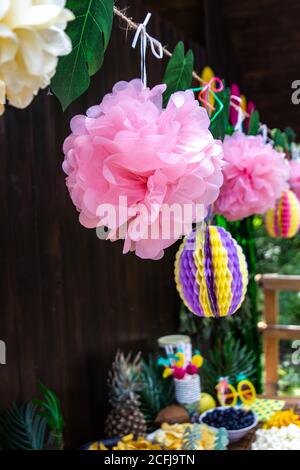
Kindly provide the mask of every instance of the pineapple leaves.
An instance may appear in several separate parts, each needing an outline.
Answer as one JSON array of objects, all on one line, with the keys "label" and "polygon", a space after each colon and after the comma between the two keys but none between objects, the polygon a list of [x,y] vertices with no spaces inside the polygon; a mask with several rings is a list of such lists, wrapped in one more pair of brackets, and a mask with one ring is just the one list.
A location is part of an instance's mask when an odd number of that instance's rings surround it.
[{"label": "pineapple leaves", "polygon": [[154,358],[150,356],[148,362],[143,361],[142,366],[142,373],[141,373],[143,385],[142,389],[139,394],[141,403],[141,410],[145,416],[148,432],[154,431],[155,427],[154,421],[160,410],[174,403],[174,388],[173,381],[169,379],[162,379],[162,368],[158,366]]},{"label": "pineapple leaves", "polygon": [[16,403],[13,403],[7,410],[2,417],[1,420],[3,435],[3,448],[9,450],[41,450],[44,448],[46,425],[46,420],[38,414],[37,406],[32,403],[34,402],[29,402],[19,407]]},{"label": "pineapple leaves", "polygon": [[181,90],[185,90],[191,87],[192,81],[192,75],[194,63],[194,57],[193,53],[190,49],[185,56],[184,44],[181,40],[176,46],[173,52],[172,57],[170,57],[164,76],[163,81],[167,86],[167,88],[163,96],[163,101],[164,107],[168,103],[170,96],[175,92]]},{"label": "pineapple leaves", "polygon": [[68,0],[67,6],[75,15],[75,20],[69,23],[66,32],[72,40],[73,49],[70,54],[64,57],[60,58],[56,72],[51,84],[51,88],[53,92],[58,98],[64,110],[77,98],[83,94],[88,89],[90,82],[90,77],[96,73],[102,65],[104,58],[104,54],[108,45],[112,28],[113,16],[113,0]]}]

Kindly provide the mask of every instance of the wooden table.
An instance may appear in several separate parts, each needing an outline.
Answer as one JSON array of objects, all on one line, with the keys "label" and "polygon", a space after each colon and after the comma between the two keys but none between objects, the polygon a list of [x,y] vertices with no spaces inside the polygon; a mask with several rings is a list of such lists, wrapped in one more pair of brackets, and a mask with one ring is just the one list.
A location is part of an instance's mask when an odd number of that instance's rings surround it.
[{"label": "wooden table", "polygon": [[[251,444],[255,439],[255,435],[256,429],[262,425],[258,425],[258,426],[249,432],[243,439],[236,443],[230,444],[228,448],[230,450],[251,450]],[[300,397],[286,397],[276,396],[264,395],[262,398],[283,399],[286,403],[283,409],[294,409],[295,412],[300,415]]]}]

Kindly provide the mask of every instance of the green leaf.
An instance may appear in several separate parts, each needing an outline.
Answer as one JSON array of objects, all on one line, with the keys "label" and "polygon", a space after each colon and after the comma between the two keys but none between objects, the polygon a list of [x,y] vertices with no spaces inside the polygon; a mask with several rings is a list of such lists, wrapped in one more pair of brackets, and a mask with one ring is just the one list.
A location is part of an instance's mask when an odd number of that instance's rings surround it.
[{"label": "green leaf", "polygon": [[218,97],[219,97],[223,104],[223,108],[222,110],[213,122],[210,129],[215,139],[219,139],[223,140],[228,128],[229,120],[230,97],[230,88],[224,88],[222,91],[218,93]]},{"label": "green leaf", "polygon": [[112,26],[114,0],[68,0],[67,6],[75,15],[75,20],[69,23],[66,32],[71,38],[73,47],[72,52],[67,56],[60,58],[55,76],[52,80],[51,85],[52,90],[59,99],[64,110],[77,98],[88,89],[90,82],[90,76],[94,75],[101,67],[104,59],[104,54],[109,42]]},{"label": "green leaf", "polygon": [[174,92],[187,89],[191,87],[192,81],[192,75],[194,63],[194,57],[193,53],[190,49],[185,56],[184,44],[181,40],[176,46],[173,52],[172,56],[169,60],[164,76],[163,81],[167,86],[167,88],[165,92],[163,101],[165,107],[170,97]]},{"label": "green leaf", "polygon": [[253,111],[250,116],[249,126],[248,135],[256,136],[258,134],[259,130],[259,125],[260,127],[259,120],[259,112],[257,111]]},{"label": "green leaf", "polygon": [[50,430],[58,432],[62,432],[64,427],[64,420],[62,414],[61,415],[60,403],[56,395],[48,388],[41,382],[39,381],[38,385],[41,392],[44,396],[44,400],[40,400],[38,399],[34,400],[34,404],[39,407],[38,414],[41,416],[45,417],[50,428]]}]

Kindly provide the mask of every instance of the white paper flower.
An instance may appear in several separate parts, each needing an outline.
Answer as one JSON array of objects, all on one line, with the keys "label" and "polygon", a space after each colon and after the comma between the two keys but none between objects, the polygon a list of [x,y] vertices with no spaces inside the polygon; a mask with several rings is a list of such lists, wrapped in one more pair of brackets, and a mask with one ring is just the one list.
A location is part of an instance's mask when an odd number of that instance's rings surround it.
[{"label": "white paper flower", "polygon": [[0,114],[4,113],[5,97],[14,107],[23,108],[29,105],[33,98],[38,92],[40,88],[44,88],[48,85],[55,72],[59,56],[67,55],[71,52],[72,46],[70,38],[64,32],[67,22],[74,19],[73,13],[65,7],[66,0],[0,0]]}]

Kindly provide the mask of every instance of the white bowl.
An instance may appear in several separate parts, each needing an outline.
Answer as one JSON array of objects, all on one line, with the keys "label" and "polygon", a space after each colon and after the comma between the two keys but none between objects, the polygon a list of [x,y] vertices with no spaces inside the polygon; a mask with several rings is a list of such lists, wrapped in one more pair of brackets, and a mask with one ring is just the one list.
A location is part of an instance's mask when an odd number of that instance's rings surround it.
[{"label": "white bowl", "polygon": [[[252,411],[252,412],[254,416],[254,422],[249,426],[241,429],[235,430],[230,430],[226,428],[228,433],[229,441],[232,442],[236,442],[240,440],[252,429],[257,426],[258,422],[258,418],[257,414]],[[228,406],[226,407],[219,407],[212,409],[209,410],[201,414],[199,421],[200,423],[207,424],[203,420],[204,417],[215,410],[215,409],[222,410],[229,408]],[[236,406],[234,407],[231,408],[239,409],[241,407]],[[212,427],[211,425],[208,426]]]}]

